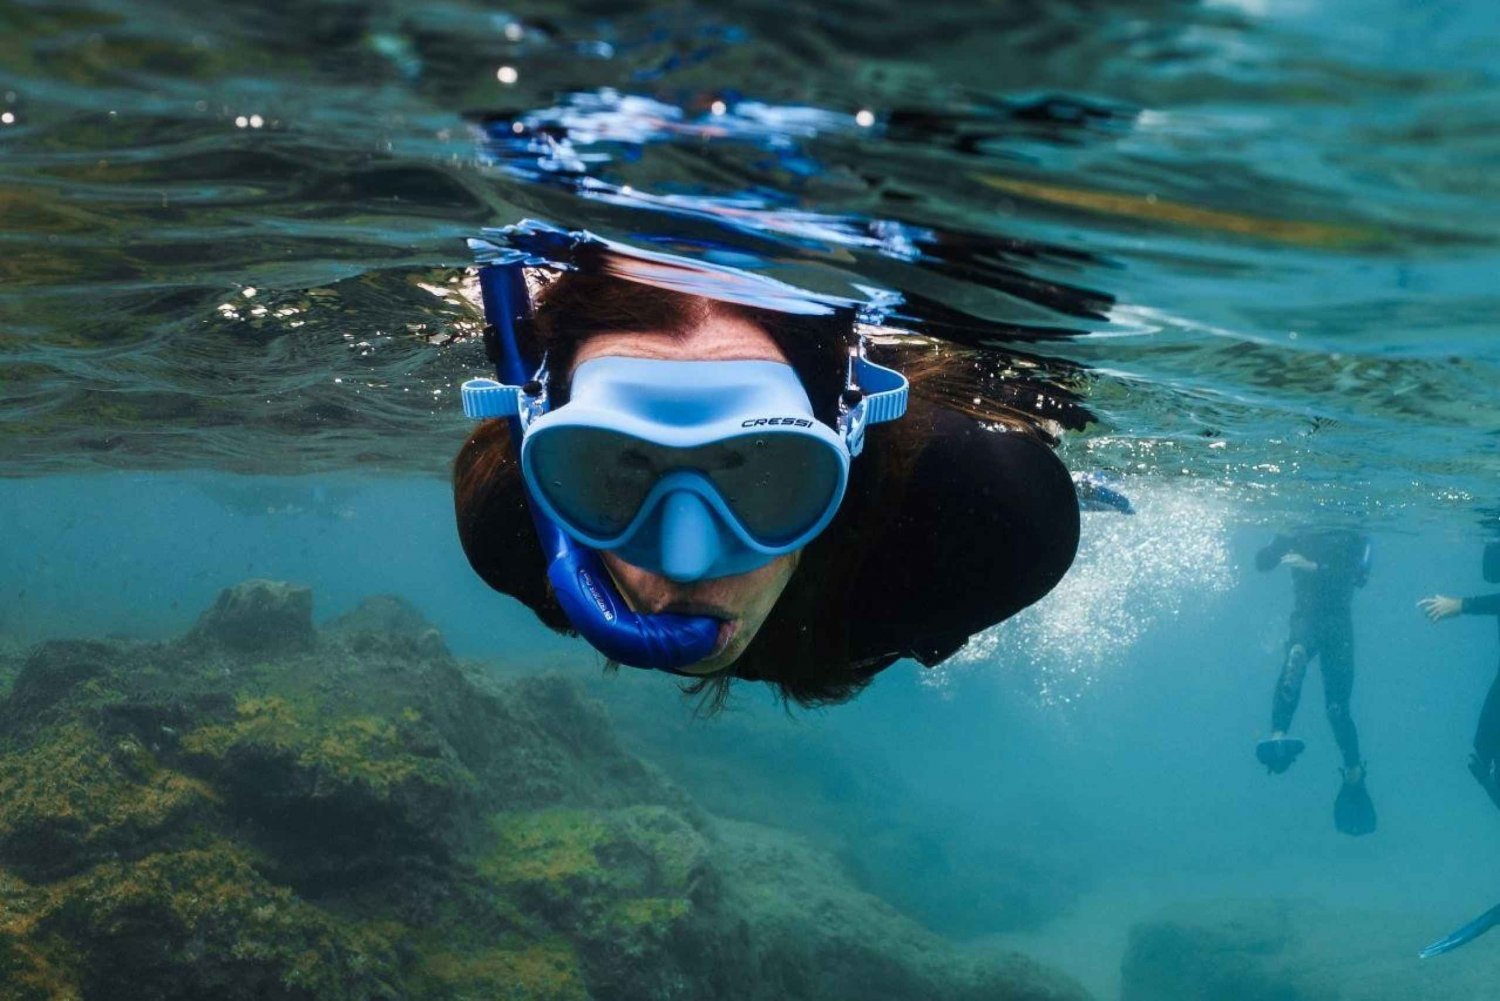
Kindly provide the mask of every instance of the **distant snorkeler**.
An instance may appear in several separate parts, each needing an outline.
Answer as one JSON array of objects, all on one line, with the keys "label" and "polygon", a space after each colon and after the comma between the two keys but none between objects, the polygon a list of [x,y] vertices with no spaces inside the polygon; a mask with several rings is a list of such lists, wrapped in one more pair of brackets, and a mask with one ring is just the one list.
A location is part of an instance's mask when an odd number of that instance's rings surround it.
[{"label": "distant snorkeler", "polygon": [[1075,557],[1080,505],[1068,472],[1038,433],[1020,419],[998,429],[908,394],[930,373],[909,365],[904,375],[873,361],[853,309],[811,307],[775,294],[779,281],[611,245],[586,255],[593,263],[559,270],[526,255],[492,255],[479,272],[498,378],[465,384],[465,412],[484,420],[456,456],[454,482],[457,531],[472,568],[488,585],[521,601],[552,629],[582,635],[613,662],[668,671],[693,680],[685,690],[721,702],[732,678],[768,682],[786,699],[811,706],[848,700],[900,657],[935,666],[975,634],[1037,601],[1058,583]]},{"label": "distant snorkeler", "polygon": [[[1496,675],[1484,701],[1474,739],[1469,768],[1496,806],[1500,809],[1500,673]],[[1462,614],[1500,617],[1500,593],[1481,596],[1458,598],[1436,595],[1420,600],[1418,606],[1431,622],[1436,623]],[[1482,568],[1485,582],[1500,585],[1500,542],[1490,542],[1484,550]]]},{"label": "distant snorkeler", "polygon": [[1287,735],[1298,705],[1308,666],[1316,657],[1322,674],[1327,716],[1343,760],[1343,781],[1335,803],[1335,826],[1340,832],[1356,836],[1375,832],[1377,817],[1365,786],[1365,768],[1350,707],[1354,678],[1352,604],[1353,591],[1366,585],[1370,571],[1371,541],[1363,534],[1346,529],[1279,535],[1256,555],[1256,569],[1267,572],[1283,566],[1291,569],[1295,598],[1283,660],[1273,699],[1271,735],[1257,745],[1256,757],[1273,774],[1285,773],[1305,748],[1305,742]]},{"label": "distant snorkeler", "polygon": [[1135,515],[1134,505],[1118,486],[1101,474],[1093,472],[1079,472],[1073,474],[1073,481],[1078,494],[1081,510],[1093,512],[1113,512],[1125,515]]},{"label": "distant snorkeler", "polygon": [[[1500,742],[1500,674],[1496,675],[1484,702],[1474,739],[1469,769],[1496,806],[1500,808]],[[1500,617],[1500,593],[1461,598],[1436,595],[1420,600],[1418,606],[1433,624],[1461,614]],[[1466,944],[1500,923],[1499,905],[1449,935],[1428,946],[1420,955],[1423,959],[1440,955]],[[1484,580],[1491,584],[1500,584],[1500,542],[1490,542],[1484,550],[1482,565]]]}]

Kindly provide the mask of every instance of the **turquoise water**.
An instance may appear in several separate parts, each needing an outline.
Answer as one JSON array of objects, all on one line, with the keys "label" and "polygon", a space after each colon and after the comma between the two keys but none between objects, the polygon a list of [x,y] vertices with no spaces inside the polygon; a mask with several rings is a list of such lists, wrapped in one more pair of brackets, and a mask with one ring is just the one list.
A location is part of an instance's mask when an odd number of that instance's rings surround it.
[{"label": "turquoise water", "polygon": [[[70,636],[174,637],[224,588],[252,576],[311,584],[322,621],[372,593],[400,593],[424,612],[459,656],[571,672],[608,706],[624,739],[716,813],[790,828],[831,849],[860,885],[971,952],[1017,949],[1074,976],[1097,998],[1151,1001],[1139,963],[1122,977],[1132,929],[1161,917],[1283,908],[1282,956],[1305,998],[1486,998],[1500,968],[1492,940],[1419,964],[1421,945],[1500,899],[1493,810],[1462,765],[1497,651],[1487,619],[1429,626],[1412,606],[1427,593],[1479,593],[1478,546],[1497,515],[1500,348],[1496,347],[1500,18],[1489,4],[1338,0],[909,5],[516,5],[321,3],[282,7],[0,3],[0,525],[0,647]],[[726,717],[696,721],[664,677],[600,674],[594,657],[474,580],[456,547],[443,471],[464,431],[455,386],[481,368],[463,237],[526,216],[751,267],[827,292],[874,284],[906,295],[910,322],[929,335],[988,350],[995,370],[1019,361],[1094,417],[1060,447],[1072,468],[1111,473],[1138,504],[1136,518],[1086,514],[1080,562],[1055,594],[932,672],[901,664],[852,705],[791,718],[749,690]],[[1338,774],[1313,678],[1296,724],[1310,749],[1290,774],[1272,780],[1255,766],[1290,601],[1284,574],[1255,574],[1250,559],[1274,528],[1315,520],[1362,523],[1376,538],[1376,571],[1357,599],[1355,704],[1382,830],[1358,841],[1335,835],[1329,817]]]}]

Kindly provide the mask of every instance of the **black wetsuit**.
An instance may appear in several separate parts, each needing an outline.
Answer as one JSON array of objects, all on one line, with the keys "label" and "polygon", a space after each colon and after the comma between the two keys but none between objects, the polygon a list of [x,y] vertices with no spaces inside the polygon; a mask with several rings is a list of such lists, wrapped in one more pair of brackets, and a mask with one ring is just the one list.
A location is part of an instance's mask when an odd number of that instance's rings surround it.
[{"label": "black wetsuit", "polygon": [[[1500,673],[1498,673],[1484,702],[1474,740],[1474,758],[1470,768],[1494,801],[1500,807]],[[1463,598],[1462,609],[1463,614],[1500,616],[1500,593],[1483,596]]]},{"label": "black wetsuit", "polygon": [[1289,729],[1298,705],[1308,665],[1313,658],[1318,658],[1323,681],[1327,715],[1346,768],[1361,764],[1358,734],[1349,711],[1354,677],[1351,605],[1354,590],[1365,585],[1368,572],[1368,539],[1353,531],[1306,532],[1295,536],[1279,535],[1256,555],[1256,565],[1261,572],[1275,569],[1285,555],[1296,552],[1317,565],[1316,571],[1293,568],[1294,604],[1282,667],[1273,699],[1272,730],[1282,733]]},{"label": "black wetsuit", "polygon": [[1070,567],[1078,545],[1080,521],[1077,495],[1069,473],[1050,448],[1027,434],[989,430],[965,416],[940,409],[934,418],[934,434],[920,454],[899,512],[862,567],[850,610],[851,658],[870,674],[905,656],[931,667],[952,655],[974,634],[1004,620],[1048,594]]}]

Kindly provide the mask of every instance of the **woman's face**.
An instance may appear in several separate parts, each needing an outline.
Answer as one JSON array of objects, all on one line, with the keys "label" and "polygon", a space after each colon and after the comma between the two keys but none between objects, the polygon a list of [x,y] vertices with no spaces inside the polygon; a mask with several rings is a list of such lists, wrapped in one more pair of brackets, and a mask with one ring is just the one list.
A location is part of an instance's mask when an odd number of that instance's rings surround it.
[{"label": "woman's face", "polygon": [[[722,620],[719,644],[712,656],[685,669],[692,674],[710,674],[727,667],[740,657],[768,616],[795,569],[800,552],[788,553],[751,572],[684,584],[624,562],[608,550],[600,555],[621,593],[633,610],[648,614],[668,612],[708,615]],[[712,314],[684,334],[622,332],[597,334],[580,344],[574,365],[605,356],[683,361],[767,360],[788,363],[788,359],[765,330],[742,317]]]}]

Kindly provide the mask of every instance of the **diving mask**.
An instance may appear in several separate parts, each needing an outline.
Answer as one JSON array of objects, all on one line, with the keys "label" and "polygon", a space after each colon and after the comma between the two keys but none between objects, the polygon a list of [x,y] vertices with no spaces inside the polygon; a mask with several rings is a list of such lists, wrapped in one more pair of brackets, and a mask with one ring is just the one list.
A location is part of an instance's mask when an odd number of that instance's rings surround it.
[{"label": "diving mask", "polygon": [[[524,430],[520,465],[531,496],[571,537],[589,548],[613,552],[626,562],[682,583],[748,572],[805,545],[825,528],[836,512],[847,485],[850,460],[858,451],[869,412],[861,405],[857,420],[841,420],[838,431],[816,420],[805,390],[790,365],[769,361],[674,361],[608,356],[582,363],[574,373],[568,403],[548,412],[543,399],[488,380],[471,380],[464,388],[466,407],[482,393],[514,392]],[[892,390],[906,391],[902,376],[859,358],[860,370]],[[900,414],[894,400],[881,412]]]}]

